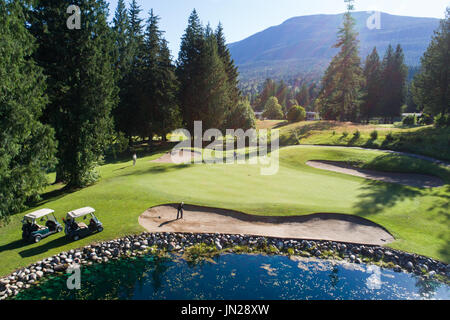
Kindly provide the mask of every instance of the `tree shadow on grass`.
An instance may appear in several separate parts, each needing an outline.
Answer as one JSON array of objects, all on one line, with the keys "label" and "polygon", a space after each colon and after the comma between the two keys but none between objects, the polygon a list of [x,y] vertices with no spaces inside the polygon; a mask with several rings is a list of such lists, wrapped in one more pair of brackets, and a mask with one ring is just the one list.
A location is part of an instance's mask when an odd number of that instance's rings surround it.
[{"label": "tree shadow on grass", "polygon": [[406,199],[414,198],[422,195],[422,191],[418,189],[393,183],[387,183],[379,181],[367,180],[362,188],[363,192],[359,197],[358,195],[359,200],[356,205],[356,212],[358,215],[365,216],[376,214],[388,208],[394,207],[397,203]]},{"label": "tree shadow on grass", "polygon": [[444,232],[435,235],[443,240],[443,245],[437,250],[442,260],[447,263],[450,261],[450,234],[448,230],[450,227],[450,184],[436,189],[430,193],[427,191],[411,187],[394,184],[368,180],[362,188],[364,193],[359,196],[359,200],[355,206],[357,215],[365,217],[378,213],[393,207],[398,203],[406,199],[412,199],[426,195],[432,197],[436,198],[429,208],[425,208],[421,214],[425,215],[432,210],[438,210],[438,220],[433,219],[438,223],[447,227]]},{"label": "tree shadow on grass", "polygon": [[438,214],[441,219],[441,223],[445,226],[448,228],[438,236],[444,240],[444,244],[439,251],[440,255],[444,258],[446,263],[450,263],[450,232],[448,231],[450,228],[450,185],[446,185],[443,190],[433,192],[431,195],[440,198],[428,209],[434,209],[438,208]]},{"label": "tree shadow on grass", "polygon": [[154,174],[171,172],[180,170],[188,168],[194,166],[194,164],[169,165],[168,164],[164,165],[158,165],[143,169],[137,170],[123,174],[122,176],[131,176],[147,174],[153,173]]},{"label": "tree shadow on grass", "polygon": [[30,243],[22,239],[18,239],[10,243],[3,245],[0,246],[0,252],[7,251],[15,250],[26,246],[30,245]]},{"label": "tree shadow on grass", "polygon": [[19,255],[23,258],[31,257],[42,254],[52,249],[64,246],[72,242],[74,242],[63,235],[62,237],[52,240],[44,244],[39,244],[35,247],[30,248],[19,252]]},{"label": "tree shadow on grass", "polygon": [[33,207],[41,206],[49,202],[58,200],[70,194],[79,190],[80,189],[71,189],[64,187],[62,187],[62,188],[48,192],[44,193],[40,195],[41,199],[40,201],[32,204]]}]

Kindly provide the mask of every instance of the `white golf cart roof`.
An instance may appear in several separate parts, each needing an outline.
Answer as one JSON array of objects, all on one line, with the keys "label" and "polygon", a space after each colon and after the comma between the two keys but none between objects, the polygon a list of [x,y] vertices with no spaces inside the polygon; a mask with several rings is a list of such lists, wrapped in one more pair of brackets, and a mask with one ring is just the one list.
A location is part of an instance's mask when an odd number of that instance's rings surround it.
[{"label": "white golf cart roof", "polygon": [[42,210],[38,210],[31,213],[26,214],[25,217],[31,219],[38,219],[47,215],[50,214],[54,213],[54,210],[50,209],[40,209]]},{"label": "white golf cart roof", "polygon": [[84,207],[86,208],[81,208],[67,213],[67,216],[71,218],[76,218],[84,216],[95,212],[95,209],[94,209],[90,207]]}]

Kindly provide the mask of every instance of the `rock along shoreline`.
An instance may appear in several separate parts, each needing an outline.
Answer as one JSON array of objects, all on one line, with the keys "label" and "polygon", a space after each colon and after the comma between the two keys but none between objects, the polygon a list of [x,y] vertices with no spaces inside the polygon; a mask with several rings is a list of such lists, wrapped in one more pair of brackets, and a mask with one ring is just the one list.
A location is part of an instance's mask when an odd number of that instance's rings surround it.
[{"label": "rock along shoreline", "polygon": [[218,253],[239,253],[272,254],[293,256],[310,257],[332,260],[343,260],[358,264],[365,263],[378,265],[385,268],[390,268],[397,272],[410,272],[427,279],[434,279],[450,284],[450,265],[422,256],[379,246],[353,244],[330,241],[282,239],[278,238],[244,235],[220,234],[170,233],[146,233],[131,235],[118,239],[92,244],[79,249],[75,249],[52,256],[20,269],[7,276],[0,279],[0,301],[15,297],[19,292],[39,283],[50,275],[63,273],[72,265],[88,266],[97,263],[106,263],[111,260],[129,257],[134,257],[156,252],[160,249],[164,252],[178,252],[182,253],[189,248],[202,243],[214,248]]}]

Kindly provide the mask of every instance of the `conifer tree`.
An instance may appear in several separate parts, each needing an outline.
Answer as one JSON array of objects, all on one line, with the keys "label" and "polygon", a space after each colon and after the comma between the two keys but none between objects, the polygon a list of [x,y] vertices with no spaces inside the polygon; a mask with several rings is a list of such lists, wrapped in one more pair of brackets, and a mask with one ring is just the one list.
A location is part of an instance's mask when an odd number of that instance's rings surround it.
[{"label": "conifer tree", "polygon": [[262,92],[259,95],[255,103],[255,110],[258,111],[263,111],[266,104],[269,98],[276,95],[276,85],[274,80],[270,79],[266,79],[265,83],[264,84]]},{"label": "conifer tree", "polygon": [[306,83],[303,83],[302,88],[301,86],[300,90],[296,96],[296,99],[299,105],[303,106],[307,106],[310,104],[310,100],[309,91],[307,86]]},{"label": "conifer tree", "polygon": [[118,3],[113,20],[113,26],[112,28],[114,33],[115,47],[115,68],[119,91],[119,102],[117,106],[113,111],[115,126],[117,132],[129,132],[128,128],[129,126],[129,116],[127,98],[128,94],[127,93],[128,86],[127,85],[128,73],[130,72],[131,62],[131,50],[129,38],[130,33],[129,26],[128,15],[124,0],[119,0]]},{"label": "conifer tree", "polygon": [[201,23],[195,8],[189,18],[188,25],[182,38],[179,55],[177,63],[177,76],[180,83],[180,89],[179,93],[180,103],[184,124],[187,129],[192,132],[193,130],[194,121],[202,119],[199,107],[204,98],[199,95],[200,91],[199,88],[200,84],[199,81],[202,76],[200,65],[201,55],[205,50],[204,29]]},{"label": "conifer tree", "polygon": [[421,59],[421,72],[415,77],[414,84],[414,101],[418,104],[419,108],[425,112],[434,116],[440,115],[446,115],[450,114],[450,27],[450,6],[446,11],[446,18],[440,22],[440,26],[435,32],[431,42],[427,50]]},{"label": "conifer tree", "polygon": [[201,74],[198,80],[199,86],[200,94],[203,99],[200,104],[200,120],[202,120],[204,128],[215,128],[225,130],[227,115],[230,111],[231,99],[229,94],[230,90],[228,78],[223,61],[219,55],[217,41],[216,37],[208,24],[205,30],[204,36],[205,42],[204,50],[201,55],[200,62],[200,68]]},{"label": "conifer tree", "polygon": [[374,48],[372,52],[366,59],[364,67],[365,86],[364,87],[364,96],[363,101],[361,107],[361,118],[368,122],[370,118],[374,116],[379,115],[379,103],[381,96],[381,65],[379,56],[376,48]]},{"label": "conifer tree", "polygon": [[239,74],[238,69],[235,65],[234,61],[231,56],[231,54],[226,44],[225,36],[223,31],[223,27],[220,22],[215,32],[218,45],[218,53],[224,64],[226,73],[228,78],[228,83],[230,91],[229,94],[230,98],[230,102],[232,106],[236,106],[241,98],[241,93],[239,89]]},{"label": "conifer tree", "polygon": [[401,111],[406,99],[406,81],[408,69],[404,63],[404,55],[401,47],[399,44],[395,51],[390,44],[388,47],[382,63],[381,80],[382,85],[381,90],[382,94],[380,98],[380,114],[385,120],[385,122],[392,122],[394,118],[401,115]]},{"label": "conifer tree", "polygon": [[345,0],[348,9],[344,16],[344,22],[338,33],[338,40],[334,47],[341,50],[332,60],[322,80],[322,89],[318,99],[321,101],[320,112],[324,119],[344,121],[356,121],[359,114],[359,109],[361,90],[363,83],[363,78],[360,60],[358,50],[358,42],[357,38],[358,34],[355,30],[355,21],[351,14],[354,9],[353,0]]},{"label": "conifer tree", "polygon": [[47,102],[45,94],[45,79],[41,69],[36,65],[31,56],[36,47],[36,42],[25,27],[26,23],[25,16],[19,1],[0,1],[0,129],[0,220],[6,221],[10,215],[24,209],[26,202],[37,198],[40,191],[47,184],[46,171],[55,164],[56,143],[54,139],[54,132],[50,126],[42,124],[39,119]]},{"label": "conifer tree", "polygon": [[154,135],[161,135],[164,141],[170,131],[177,128],[180,124],[180,119],[177,100],[177,95],[178,83],[175,74],[175,69],[172,63],[169,49],[166,41],[163,37],[163,32],[158,29],[159,17],[154,14],[152,9],[147,24],[147,29],[145,34],[143,62],[142,67],[142,80],[141,85],[143,89],[143,93],[140,108],[140,115],[141,126],[144,131],[143,135],[151,137]]},{"label": "conifer tree", "polygon": [[229,112],[231,102],[230,95],[229,80],[224,63],[219,54],[218,42],[216,37],[209,25],[204,29],[202,25],[195,9],[189,17],[188,26],[183,36],[178,61],[177,73],[180,84],[180,102],[184,121],[187,129],[193,132],[194,121],[203,121],[203,127],[206,129],[212,128],[225,129],[227,112]]},{"label": "conifer tree", "polygon": [[32,19],[30,28],[36,35],[39,45],[36,57],[48,77],[48,90],[50,103],[45,112],[48,120],[55,129],[58,142],[58,151],[57,180],[66,182],[68,187],[82,187],[97,180],[96,167],[101,160],[105,149],[110,140],[112,132],[112,124],[111,111],[117,103],[118,90],[115,77],[113,55],[113,35],[107,23],[107,4],[101,0],[83,0],[78,2],[81,12],[82,22],[80,30],[69,30],[66,26],[66,21],[60,18],[66,16],[66,3],[46,0],[42,0],[33,8],[35,19]]},{"label": "conifer tree", "polygon": [[123,122],[121,129],[128,137],[131,145],[133,136],[139,136],[145,139],[146,133],[144,124],[142,121],[142,103],[143,89],[141,85],[143,64],[144,48],[144,40],[143,21],[140,15],[141,9],[136,0],[132,0],[128,12],[128,45],[130,64],[128,69],[124,77],[122,89],[124,93],[121,97],[121,118]]}]

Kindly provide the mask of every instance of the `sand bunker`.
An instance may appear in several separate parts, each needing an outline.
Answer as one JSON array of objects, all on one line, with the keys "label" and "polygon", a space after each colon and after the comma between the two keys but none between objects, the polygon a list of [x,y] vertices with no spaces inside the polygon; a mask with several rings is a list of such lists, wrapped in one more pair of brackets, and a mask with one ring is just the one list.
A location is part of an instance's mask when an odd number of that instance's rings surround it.
[{"label": "sand bunker", "polygon": [[176,220],[177,211],[175,205],[166,205],[149,209],[139,217],[139,223],[150,232],[211,233],[238,234],[284,238],[316,240],[324,240],[371,245],[383,245],[395,240],[390,233],[380,226],[368,220],[355,216],[336,214],[317,214],[305,216],[285,217],[277,217],[255,216],[228,210],[185,205],[184,219]]},{"label": "sand bunker", "polygon": [[190,151],[184,150],[175,150],[169,153],[168,153],[157,159],[152,161],[152,162],[159,163],[168,163],[181,164],[192,163],[193,161],[196,157],[200,157],[201,159],[202,154],[199,152]]},{"label": "sand bunker", "polygon": [[343,162],[327,161],[308,161],[306,164],[317,169],[332,171],[360,177],[372,180],[383,181],[383,182],[394,183],[421,188],[429,188],[440,187],[444,185],[443,180],[434,176],[418,174],[383,172],[365,169],[356,168]]}]

